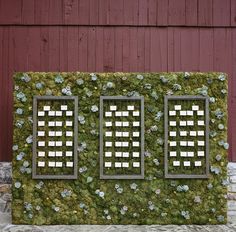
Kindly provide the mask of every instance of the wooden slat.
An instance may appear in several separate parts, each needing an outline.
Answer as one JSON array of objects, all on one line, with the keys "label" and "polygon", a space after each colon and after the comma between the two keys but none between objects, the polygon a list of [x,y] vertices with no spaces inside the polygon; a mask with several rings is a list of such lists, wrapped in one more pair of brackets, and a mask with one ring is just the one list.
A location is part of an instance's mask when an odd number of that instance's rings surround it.
[{"label": "wooden slat", "polygon": [[34,24],[34,17],[35,9],[35,5],[34,1],[30,0],[22,0],[22,21],[21,19],[22,24]]},{"label": "wooden slat", "polygon": [[89,16],[90,17],[89,22],[90,25],[98,25],[99,23],[99,1],[97,0],[90,0]]},{"label": "wooden slat", "polygon": [[123,65],[122,70],[125,72],[129,72],[130,70],[130,48],[129,50],[130,46],[130,31],[128,27],[126,27],[122,29],[122,57]]},{"label": "wooden slat", "polygon": [[81,25],[89,25],[90,17],[89,13],[90,5],[90,1],[88,0],[81,0],[79,1],[78,16],[78,21],[79,21]]},{"label": "wooden slat", "polygon": [[236,26],[236,0],[231,0],[231,8],[230,6],[231,10],[230,14],[231,18],[231,22],[230,25],[232,26]]},{"label": "wooden slat", "polygon": [[103,70],[103,65],[104,49],[104,40],[103,27],[98,27],[96,30],[96,45],[95,47],[96,51],[95,49],[96,63],[96,72],[103,72],[104,68]]},{"label": "wooden slat", "polygon": [[213,3],[213,26],[226,26],[230,25],[231,18],[230,17],[230,0],[223,0],[225,1],[219,0],[214,0]]},{"label": "wooden slat", "polygon": [[161,25],[165,26],[168,25],[168,1],[164,0],[157,0],[157,25]]},{"label": "wooden slat", "polygon": [[49,65],[49,27],[41,27],[40,30],[40,44],[37,46],[40,46],[40,71],[44,71],[46,72],[50,70]]},{"label": "wooden slat", "polygon": [[47,0],[43,0],[39,1],[35,0],[34,2],[35,2],[34,6],[35,10],[34,17],[34,23],[37,24],[42,25],[46,25],[50,24],[49,19],[49,6],[50,2]]},{"label": "wooden slat", "polygon": [[137,60],[138,64],[137,69],[138,72],[143,72],[145,69],[145,32],[143,28],[138,28],[137,31],[137,41],[138,45],[137,54]]},{"label": "wooden slat", "polygon": [[122,36],[123,28],[120,28],[118,27],[114,29],[115,36],[114,40],[115,38],[114,45],[114,55],[115,63],[114,61],[115,68],[114,68],[116,72],[122,72],[123,68],[122,52],[123,52]]},{"label": "wooden slat", "polygon": [[113,72],[114,70],[114,28],[108,28],[104,27],[103,32],[104,30],[104,42],[103,49],[104,47],[103,55],[104,53],[103,60],[103,68],[104,72]]},{"label": "wooden slat", "polygon": [[148,0],[137,0],[139,1],[138,16],[138,24],[141,25],[147,25],[148,23]]},{"label": "wooden slat", "polygon": [[88,52],[87,50],[88,56],[88,68],[89,72],[95,72],[96,70],[96,54],[95,56],[96,48],[96,33],[95,28],[91,27],[89,28],[88,29]]},{"label": "wooden slat", "polygon": [[138,50],[137,52],[138,45],[137,40],[137,28],[133,28],[133,27],[129,29],[130,33],[129,36],[130,34],[129,43],[129,58],[130,72],[137,72],[137,65],[138,67],[137,57],[138,53],[137,55]]},{"label": "wooden slat", "polygon": [[84,72],[82,71],[87,72],[88,70],[88,37],[88,28],[86,27],[83,27],[79,28],[79,42],[78,46],[79,56],[79,65],[78,70]]},{"label": "wooden slat", "polygon": [[63,7],[62,5],[63,11],[63,24],[78,24],[79,22],[78,18],[79,10],[79,1],[69,0],[64,0],[63,3]]},{"label": "wooden slat", "polygon": [[198,0],[198,26],[212,26],[213,22],[213,0]]},{"label": "wooden slat", "polygon": [[179,1],[173,0],[169,0],[168,17],[168,24],[171,25],[185,25],[185,0],[177,0]]},{"label": "wooden slat", "polygon": [[139,4],[138,0],[125,0],[124,3],[124,24],[127,25],[138,25],[138,2]]},{"label": "wooden slat", "polygon": [[123,8],[124,6],[123,1],[111,0],[109,0],[109,24],[114,25],[123,25],[124,23],[124,13]]},{"label": "wooden slat", "polygon": [[186,22],[185,25],[193,26],[197,26],[198,22],[198,0],[187,0],[186,3],[185,9],[186,19],[185,17]]},{"label": "wooden slat", "polygon": [[148,24],[151,25],[157,25],[157,1],[155,0],[149,0],[148,5]]}]

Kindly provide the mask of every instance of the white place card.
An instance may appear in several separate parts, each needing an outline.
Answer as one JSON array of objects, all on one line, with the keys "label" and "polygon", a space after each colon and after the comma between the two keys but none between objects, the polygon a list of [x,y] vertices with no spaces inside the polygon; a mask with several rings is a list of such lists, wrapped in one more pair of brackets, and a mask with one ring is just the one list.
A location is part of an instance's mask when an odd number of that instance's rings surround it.
[{"label": "white place card", "polygon": [[55,111],[48,111],[48,115],[51,116],[55,116]]},{"label": "white place card", "polygon": [[56,120],[55,125],[61,127],[62,125],[62,121],[57,121]]},{"label": "white place card", "polygon": [[198,136],[204,136],[204,131],[199,131],[197,132]]},{"label": "white place card", "polygon": [[55,131],[50,131],[49,130],[48,135],[51,137],[55,136]]},{"label": "white place card", "polygon": [[203,116],[204,115],[204,111],[197,111],[197,115],[199,116]]},{"label": "white place card", "polygon": [[199,106],[197,105],[193,105],[192,108],[193,111],[198,111],[199,110]]},{"label": "white place card", "polygon": [[190,131],[190,136],[196,136],[197,132],[196,134],[196,131]]},{"label": "white place card", "polygon": [[43,151],[39,151],[38,153],[38,157],[45,157],[45,152]]},{"label": "white place card", "polygon": [[139,157],[140,155],[140,153],[138,152],[132,152],[132,156],[135,158]]},{"label": "white place card", "polygon": [[124,137],[129,137],[129,132],[123,132],[122,135]]},{"label": "white place card", "polygon": [[66,116],[73,116],[73,111],[66,111]]},{"label": "white place card", "polygon": [[180,154],[181,157],[187,157],[187,152],[183,151],[181,151]]},{"label": "white place card", "polygon": [[115,136],[118,137],[122,137],[122,132],[116,131]]},{"label": "white place card", "polygon": [[129,167],[129,163],[127,162],[123,162],[122,165],[122,167],[127,168]]},{"label": "white place card", "polygon": [[129,112],[127,111],[123,111],[122,114],[122,116],[126,116],[125,117],[129,116]]},{"label": "white place card", "polygon": [[57,136],[62,136],[62,131],[56,131],[55,134]]},{"label": "white place card", "polygon": [[73,162],[68,162],[70,161],[66,162],[66,167],[73,167]]},{"label": "white place card", "polygon": [[72,126],[73,122],[71,121],[66,121],[66,126]]},{"label": "white place card", "polygon": [[50,106],[45,106],[43,107],[44,111],[50,111]]},{"label": "white place card", "polygon": [[63,152],[61,151],[56,151],[56,156],[58,157],[62,157]]},{"label": "white place card", "polygon": [[38,146],[40,147],[44,147],[45,145],[45,141],[38,141]]},{"label": "white place card", "polygon": [[180,121],[180,126],[186,126],[186,121]]},{"label": "white place card", "polygon": [[176,146],[176,141],[170,141],[170,145],[171,147]]},{"label": "white place card", "polygon": [[176,115],[176,111],[169,111],[169,115],[171,116],[175,116]]},{"label": "white place card", "polygon": [[105,162],[105,167],[112,167],[112,163],[110,162]]},{"label": "white place card", "polygon": [[176,131],[170,131],[169,134],[171,137],[176,137]]},{"label": "white place card", "polygon": [[194,152],[187,152],[187,156],[190,157],[194,157]]},{"label": "white place card", "polygon": [[117,168],[121,168],[122,166],[121,162],[115,162],[115,167]]},{"label": "white place card", "polygon": [[180,111],[180,115],[182,116],[186,116],[187,115],[187,111]]},{"label": "white place card", "polygon": [[202,120],[198,120],[198,125],[200,126],[204,126],[204,121]]},{"label": "white place card", "polygon": [[169,154],[170,157],[176,157],[177,156],[177,152],[175,151],[170,151]]},{"label": "white place card", "polygon": [[122,147],[128,147],[129,146],[129,142],[122,142]]},{"label": "white place card", "polygon": [[123,127],[128,127],[129,126],[129,122],[124,122],[122,123]]},{"label": "white place card", "polygon": [[194,163],[196,167],[202,166],[201,161],[195,161]]},{"label": "white place card", "polygon": [[134,106],[132,105],[128,105],[127,108],[129,110],[134,110]]},{"label": "white place card", "polygon": [[188,116],[193,116],[193,111],[188,110],[187,113]]},{"label": "white place card", "polygon": [[55,162],[53,161],[49,161],[48,164],[49,167],[55,167]]},{"label": "white place card", "polygon": [[205,146],[205,141],[198,141],[198,146]]},{"label": "white place card", "polygon": [[137,141],[133,141],[132,143],[133,147],[139,147],[139,142]]},{"label": "white place card", "polygon": [[134,121],[133,124],[134,127],[136,127],[140,126],[140,122],[138,121]]},{"label": "white place card", "polygon": [[105,152],[105,157],[112,157],[112,152]]},{"label": "white place card", "polygon": [[129,152],[123,152],[122,157],[127,158],[129,157]]},{"label": "white place card", "polygon": [[61,162],[56,162],[56,167],[62,167],[63,165],[63,163]]},{"label": "white place card", "polygon": [[53,121],[49,121],[48,124],[48,126],[53,126],[51,127],[55,126],[55,122]]},{"label": "white place card", "polygon": [[112,137],[112,131],[106,131],[105,134],[106,137]]},{"label": "white place card", "polygon": [[56,111],[56,116],[62,116],[62,111]]},{"label": "white place card", "polygon": [[111,117],[112,116],[112,112],[105,112],[105,116],[107,117]]},{"label": "white place card", "polygon": [[66,141],[66,146],[73,146],[73,141]]},{"label": "white place card", "polygon": [[133,162],[133,167],[138,167],[136,168],[140,167],[140,162]]},{"label": "white place card", "polygon": [[120,127],[122,126],[122,122],[120,121],[116,121],[115,124],[115,126]]},{"label": "white place card", "polygon": [[187,146],[187,141],[180,141],[180,146]]},{"label": "white place card", "polygon": [[45,121],[38,121],[38,126],[45,126]]},{"label": "white place card", "polygon": [[115,114],[115,116],[120,117],[122,116],[122,112],[120,111],[116,111]]},{"label": "white place card", "polygon": [[73,152],[71,151],[66,151],[65,155],[68,157],[71,157],[73,154]]},{"label": "white place card", "polygon": [[204,157],[205,153],[204,151],[198,151],[197,154],[199,157]]},{"label": "white place card", "polygon": [[38,167],[45,167],[45,162],[43,161],[38,161]]},{"label": "white place card", "polygon": [[49,157],[55,157],[55,151],[49,151],[48,154]]},{"label": "white place card", "polygon": [[45,112],[43,111],[38,111],[38,116],[45,116]]},{"label": "white place card", "polygon": [[190,147],[194,146],[194,141],[188,141],[188,146],[192,146]]},{"label": "white place card", "polygon": [[45,136],[45,131],[38,131],[38,136]]},{"label": "white place card", "polygon": [[138,111],[133,111],[133,116],[135,116],[135,117],[140,115],[140,112]]},{"label": "white place card", "polygon": [[174,108],[176,110],[181,110],[181,105],[175,105]]},{"label": "white place card", "polygon": [[115,152],[115,157],[122,157],[122,152]]},{"label": "white place card", "polygon": [[192,121],[187,121],[187,125],[189,126],[193,126],[194,125],[194,121],[190,120]]},{"label": "white place card", "polygon": [[48,146],[55,146],[55,141],[49,141],[48,144]]},{"label": "white place card", "polygon": [[133,137],[139,137],[140,136],[140,132],[133,132]]},{"label": "white place card", "polygon": [[176,126],[176,121],[169,121],[169,125],[172,126]]},{"label": "white place card", "polygon": [[187,131],[180,131],[180,136],[187,136]]},{"label": "white place card", "polygon": [[[56,146],[58,147],[62,146],[62,141],[56,141]],[[71,142],[71,146],[72,146],[72,142],[70,141],[66,141],[66,146],[69,146],[68,143]]]},{"label": "white place card", "polygon": [[184,166],[189,167],[190,167],[190,161],[185,161],[183,162]]},{"label": "white place card", "polygon": [[112,126],[112,122],[108,121],[109,122],[105,122],[105,126],[107,127],[111,127]]},{"label": "white place card", "polygon": [[111,105],[110,108],[111,111],[116,111],[117,110],[117,106],[113,105]]},{"label": "white place card", "polygon": [[71,131],[66,131],[66,136],[68,137],[72,137],[73,136],[73,132]]},{"label": "white place card", "polygon": [[173,161],[173,166],[180,166],[180,161]]},{"label": "white place card", "polygon": [[66,111],[68,109],[67,105],[61,105],[61,110]]},{"label": "white place card", "polygon": [[116,142],[115,143],[115,147],[121,147],[122,146],[122,142],[118,142],[120,141]]}]

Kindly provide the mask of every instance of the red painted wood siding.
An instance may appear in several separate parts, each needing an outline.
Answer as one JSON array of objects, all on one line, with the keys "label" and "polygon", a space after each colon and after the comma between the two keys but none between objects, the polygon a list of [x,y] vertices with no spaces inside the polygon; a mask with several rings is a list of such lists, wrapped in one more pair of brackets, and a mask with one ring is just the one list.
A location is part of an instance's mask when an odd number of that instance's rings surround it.
[{"label": "red painted wood siding", "polygon": [[13,87],[12,78],[13,73],[17,71],[77,71],[100,72],[114,72],[118,71],[131,72],[191,71],[220,71],[228,73],[229,79],[228,135],[230,144],[229,155],[230,160],[236,161],[236,73],[232,71],[236,69],[236,0],[168,0],[123,0],[69,0],[65,1],[59,0],[0,0],[0,161],[11,161],[13,105],[12,91]]}]

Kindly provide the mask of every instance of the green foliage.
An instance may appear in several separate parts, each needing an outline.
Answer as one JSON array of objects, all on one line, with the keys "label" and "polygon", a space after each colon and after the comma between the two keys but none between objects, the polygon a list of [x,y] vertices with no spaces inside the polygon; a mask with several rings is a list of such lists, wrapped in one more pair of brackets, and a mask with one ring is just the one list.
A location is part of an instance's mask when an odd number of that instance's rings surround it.
[{"label": "green foliage", "polygon": [[[226,212],[227,174],[226,170],[227,160],[227,81],[224,73],[103,73],[93,74],[76,72],[74,73],[15,73],[14,100],[14,134],[13,157],[13,206],[12,215],[14,224],[148,224],[213,224],[226,223]],[[78,138],[80,152],[78,162],[79,176],[77,180],[35,180],[31,179],[32,157],[32,101],[34,95],[51,95],[55,96],[74,95],[79,97]],[[145,180],[99,180],[99,110],[97,111],[95,106],[99,107],[99,95],[110,96],[119,95],[130,96],[141,95],[145,98]],[[208,95],[210,99],[210,178],[202,180],[192,179],[169,180],[164,178],[164,119],[163,115],[164,107],[164,98],[165,94],[184,95]]]}]

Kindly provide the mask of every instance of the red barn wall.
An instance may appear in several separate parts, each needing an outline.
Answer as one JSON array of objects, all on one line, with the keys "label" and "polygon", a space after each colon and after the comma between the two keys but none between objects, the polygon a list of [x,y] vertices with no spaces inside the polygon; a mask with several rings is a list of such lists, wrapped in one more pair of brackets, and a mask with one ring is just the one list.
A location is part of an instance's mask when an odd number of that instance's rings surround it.
[{"label": "red barn wall", "polygon": [[229,160],[236,161],[236,74],[236,66],[236,0],[109,0],[0,0],[0,161],[10,161],[12,156],[11,152],[13,127],[13,99],[12,95],[13,87],[12,74],[17,71],[76,71],[99,72],[150,72],[173,71],[217,71],[226,72],[229,76],[228,119],[228,139],[230,144],[229,155]]}]

